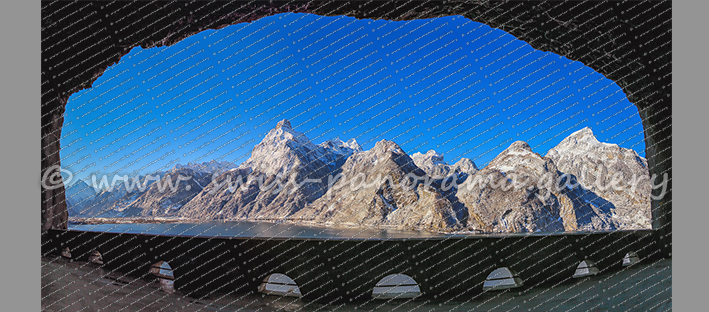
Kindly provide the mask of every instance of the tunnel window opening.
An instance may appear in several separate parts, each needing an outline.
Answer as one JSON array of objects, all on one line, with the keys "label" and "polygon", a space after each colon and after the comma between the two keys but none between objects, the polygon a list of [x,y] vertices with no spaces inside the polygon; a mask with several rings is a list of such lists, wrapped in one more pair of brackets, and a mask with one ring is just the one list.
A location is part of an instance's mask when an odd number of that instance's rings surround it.
[{"label": "tunnel window opening", "polygon": [[289,297],[302,297],[302,294],[298,286],[293,279],[284,274],[278,273],[273,273],[265,278],[258,288],[258,292],[263,293],[269,295]]},{"label": "tunnel window opening", "polygon": [[640,262],[640,259],[638,255],[634,252],[627,252],[622,261],[622,265],[625,266],[630,266],[636,264]]},{"label": "tunnel window opening", "polygon": [[174,286],[174,282],[175,278],[173,270],[169,264],[165,261],[159,261],[151,266],[149,273],[157,278],[157,283],[162,291],[169,293],[174,293],[175,289]]},{"label": "tunnel window opening", "polygon": [[411,277],[403,274],[391,274],[381,279],[375,286],[372,293],[372,297],[375,299],[408,299],[417,297],[421,295],[421,291],[419,286],[415,280]]},{"label": "tunnel window opening", "polygon": [[578,278],[597,275],[600,272],[595,263],[591,260],[585,259],[578,265],[573,276],[573,278]]},{"label": "tunnel window opening", "polygon": [[[643,156],[641,117],[619,87],[590,68],[555,54],[541,51],[503,31],[456,16],[405,22],[360,20],[350,17],[326,17],[308,14],[279,14],[254,21],[203,31],[170,46],[144,49],[136,46],[99,77],[91,88],[72,95],[68,100],[60,153],[67,170],[76,173],[67,190],[70,218],[152,219],[156,220],[186,218],[209,221],[279,220],[289,218],[331,225],[350,223],[375,226],[375,219],[406,228],[479,233],[597,231],[650,228],[649,202],[645,196],[569,190],[555,192],[556,201],[525,201],[522,192],[509,196],[498,191],[486,199],[477,190],[451,201],[451,211],[425,220],[427,213],[411,215],[399,199],[383,194],[376,199],[377,217],[368,219],[366,214],[349,218],[345,202],[319,200],[328,189],[328,177],[336,177],[350,155],[372,151],[384,139],[394,142],[426,176],[441,178],[434,190],[437,196],[452,198],[480,170],[482,175],[497,173],[510,177],[535,172],[534,182],[557,174],[544,164],[544,157],[552,157],[560,172],[575,174],[580,159],[586,164],[635,159],[634,149]],[[285,199],[286,207],[278,208],[265,191],[248,197],[254,204],[236,198],[243,194],[224,187],[224,194],[197,196],[213,179],[201,164],[217,161],[230,171],[248,163],[253,176],[313,172],[291,172],[294,159],[309,159],[302,165],[320,168],[314,180],[323,181],[295,200]],[[260,154],[252,152],[259,146],[278,145],[265,139],[288,119],[288,130],[298,134],[287,153],[277,147]],[[506,214],[501,208],[477,219],[469,218],[477,203],[493,205],[499,199],[514,199],[514,205],[532,213]],[[169,184],[161,177],[198,168],[178,191],[157,193],[152,190]],[[129,178],[111,191],[90,183],[107,178],[109,186],[117,175]],[[229,207],[258,206],[247,212],[233,208],[211,211],[221,195]],[[604,150],[609,143],[622,145],[627,151],[609,154]],[[572,135],[577,145],[551,150]],[[533,168],[527,172],[522,164],[532,157]],[[638,207],[614,207],[629,200]],[[573,208],[563,212],[561,202],[570,202]],[[263,169],[276,162],[283,167]],[[512,150],[515,141],[527,142]],[[86,229],[77,222],[69,227]],[[587,159],[589,154],[601,159]],[[333,36],[317,37],[328,32]]]},{"label": "tunnel window opening", "polygon": [[492,290],[501,290],[515,288],[523,286],[523,282],[516,272],[513,271],[507,267],[503,267],[495,270],[489,274],[485,281],[483,285],[483,291]]}]

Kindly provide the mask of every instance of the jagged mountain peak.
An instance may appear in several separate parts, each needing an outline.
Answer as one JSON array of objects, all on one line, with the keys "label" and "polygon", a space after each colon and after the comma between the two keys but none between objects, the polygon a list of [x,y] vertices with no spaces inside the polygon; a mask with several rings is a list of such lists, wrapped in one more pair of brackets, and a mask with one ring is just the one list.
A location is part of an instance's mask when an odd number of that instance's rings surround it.
[{"label": "jagged mountain peak", "polygon": [[286,144],[290,142],[294,142],[312,147],[313,143],[304,134],[293,129],[290,122],[286,119],[279,121],[275,128],[271,129],[261,142],[256,146],[259,147],[265,145],[273,145]]},{"label": "jagged mountain peak", "polygon": [[590,127],[585,127],[581,129],[574,132],[566,138],[570,140],[569,141],[573,140],[580,141],[585,141],[590,143],[595,144],[601,143],[597,138]]},{"label": "jagged mountain peak", "polygon": [[419,162],[425,162],[423,161],[429,162],[429,161],[434,164],[447,164],[444,160],[444,155],[435,151],[436,150],[430,150],[423,154],[419,152],[418,152],[411,155],[412,159],[417,162],[417,165],[419,165]]},{"label": "jagged mountain peak", "polygon": [[336,170],[348,157],[363,150],[354,138],[345,142],[337,138],[316,145],[304,134],[293,129],[289,121],[284,119],[268,132],[261,142],[254,147],[250,158],[245,161],[238,167],[244,169],[249,168],[255,171],[269,175],[284,174],[290,172],[293,167],[308,167],[310,171],[327,167],[330,170]]},{"label": "jagged mountain peak", "polygon": [[433,158],[440,158],[441,161],[443,161],[443,154],[436,152],[438,151],[432,150],[428,150],[430,151],[427,151],[425,155],[426,155]]},{"label": "jagged mountain peak", "polygon": [[444,159],[444,154],[438,152],[434,150],[428,150],[425,154],[418,152],[411,155],[410,158],[414,161],[415,165],[422,169],[431,176],[438,178],[447,176],[453,174],[466,174],[462,177],[463,181],[467,175],[473,174],[479,170],[473,161],[468,158],[462,158],[450,166]]},{"label": "jagged mountain peak", "polygon": [[504,151],[507,152],[533,152],[530,146],[527,142],[523,141],[515,141]]},{"label": "jagged mountain peak", "polygon": [[292,127],[290,122],[288,119],[284,119],[280,121],[279,121],[276,126],[275,129],[279,129],[283,128],[292,130]]},{"label": "jagged mountain peak", "polygon": [[401,147],[397,144],[395,142],[384,139],[380,141],[379,140],[371,150],[371,151],[378,153],[382,153],[388,151],[397,154],[405,154],[405,153]]},{"label": "jagged mountain peak", "polygon": [[621,147],[616,144],[601,142],[597,139],[589,127],[586,127],[575,132],[574,132],[564,139],[556,146],[551,149],[547,152],[546,157],[550,157],[556,160],[561,154],[569,156],[574,155],[584,155],[588,156],[589,154],[600,153],[622,154],[626,157],[635,158],[640,164],[645,164],[646,160],[638,155],[634,150]]},{"label": "jagged mountain peak", "polygon": [[357,152],[362,152],[362,148],[358,143],[355,138],[352,138],[347,141],[346,142],[338,138],[336,139],[328,140],[323,142],[319,144],[320,146],[330,150],[336,154],[341,155],[350,155]]},{"label": "jagged mountain peak", "polygon": [[518,158],[542,159],[542,156],[532,150],[532,149],[528,143],[524,141],[517,141],[512,143],[509,147],[496,156],[490,163],[490,165],[497,164],[501,162],[519,162]]},{"label": "jagged mountain peak", "polygon": [[617,144],[606,143],[600,142],[594,134],[591,128],[585,127],[572,133],[559,143],[558,147],[565,147],[577,149],[586,150],[590,148],[594,148],[600,145],[611,147],[617,147]]},{"label": "jagged mountain peak", "polygon": [[506,149],[497,156],[488,164],[487,168],[494,169],[504,172],[519,171],[521,170],[529,173],[542,174],[549,171],[553,172],[557,171],[551,159],[540,155],[532,150],[528,143],[521,141],[514,142]]},{"label": "jagged mountain peak", "polygon": [[587,126],[583,128],[572,133],[570,136],[595,136],[593,133],[592,129],[589,127]]},{"label": "jagged mountain peak", "polygon": [[253,149],[251,153],[251,157],[242,163],[239,167],[243,169],[248,168],[262,172],[268,175],[288,172],[296,163],[296,159],[303,163],[308,163],[320,156],[311,152],[320,148],[314,144],[303,134],[293,129],[289,121],[285,119],[278,123],[276,127],[270,130],[265,136]]},{"label": "jagged mountain peak", "polygon": [[458,168],[462,171],[465,172],[471,173],[479,170],[475,163],[470,159],[468,158],[461,158],[460,160],[453,165],[453,167]]},{"label": "jagged mountain peak", "polygon": [[416,165],[430,175],[443,176],[447,175],[450,170],[449,166],[444,160],[443,154],[439,153],[434,150],[430,150],[424,154],[419,152],[415,153],[410,156]]},{"label": "jagged mountain peak", "polygon": [[358,152],[362,152],[362,148],[355,138],[350,138],[346,143],[347,146],[354,150]]},{"label": "jagged mountain peak", "polygon": [[377,142],[373,148],[359,153],[355,153],[350,156],[343,165],[343,170],[345,171],[349,170],[353,167],[359,166],[362,164],[368,164],[365,166],[386,167],[392,167],[390,168],[401,167],[408,171],[413,171],[418,170],[420,174],[425,174],[414,162],[410,157],[399,145],[392,141],[386,140],[382,140]]},{"label": "jagged mountain peak", "polygon": [[[634,150],[623,148],[615,144],[603,143],[598,141],[589,128],[584,128],[571,134],[548,152],[546,157],[552,159],[560,171],[575,176],[580,184],[595,195],[609,202],[606,206],[612,206],[612,219],[622,228],[648,228],[650,224],[650,200],[649,196],[651,189],[647,160],[639,156]],[[608,187],[616,177],[620,177],[622,182],[616,188]]]}]

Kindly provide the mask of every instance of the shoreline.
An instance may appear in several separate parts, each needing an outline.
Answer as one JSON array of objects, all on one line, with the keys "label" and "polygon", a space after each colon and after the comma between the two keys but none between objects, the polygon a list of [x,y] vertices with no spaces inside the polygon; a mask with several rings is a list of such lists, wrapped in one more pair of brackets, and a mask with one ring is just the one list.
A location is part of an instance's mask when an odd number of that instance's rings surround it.
[{"label": "shoreline", "polygon": [[598,233],[621,231],[639,231],[652,230],[652,228],[644,228],[608,231],[571,231],[549,232],[490,232],[475,230],[439,231],[432,231],[428,230],[389,225],[365,226],[350,223],[344,224],[321,223],[310,221],[299,221],[287,219],[260,219],[206,220],[172,217],[141,217],[119,218],[81,218],[71,217],[68,221],[68,226],[82,225],[123,224],[169,224],[173,223],[182,224],[198,224],[215,222],[220,223],[234,222],[238,223],[242,222],[276,224],[300,226],[322,229],[374,230],[386,230],[403,231],[420,232],[437,235],[454,236],[477,235],[513,235],[536,234],[575,234]]}]

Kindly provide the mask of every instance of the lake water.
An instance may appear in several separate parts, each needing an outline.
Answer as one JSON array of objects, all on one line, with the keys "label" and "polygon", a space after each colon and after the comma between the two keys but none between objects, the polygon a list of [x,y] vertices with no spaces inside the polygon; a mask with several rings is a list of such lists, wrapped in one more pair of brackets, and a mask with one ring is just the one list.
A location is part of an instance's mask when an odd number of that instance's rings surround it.
[{"label": "lake water", "polygon": [[226,222],[215,222],[191,223],[139,223],[117,224],[69,224],[69,230],[100,232],[142,234],[220,237],[261,237],[268,238],[272,237],[289,238],[351,239],[393,239],[416,238],[432,238],[449,237],[449,235],[420,231],[391,229],[349,227],[324,227],[278,223],[265,223],[240,221]]}]

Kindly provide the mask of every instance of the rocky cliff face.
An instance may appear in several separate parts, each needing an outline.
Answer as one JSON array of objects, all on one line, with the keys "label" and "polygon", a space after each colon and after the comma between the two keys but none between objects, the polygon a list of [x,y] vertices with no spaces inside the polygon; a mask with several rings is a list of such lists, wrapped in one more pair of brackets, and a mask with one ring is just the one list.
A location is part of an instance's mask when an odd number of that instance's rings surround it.
[{"label": "rocky cliff face", "polygon": [[452,205],[458,219],[463,227],[468,224],[469,213],[467,207],[457,198],[458,187],[469,177],[480,171],[471,159],[466,158],[462,158],[453,165],[449,165],[444,159],[444,155],[430,149],[426,154],[418,153],[414,153],[411,157],[416,165],[423,170],[431,177],[432,181],[431,185],[437,189],[443,196],[445,196]]},{"label": "rocky cliff face", "polygon": [[452,205],[437,189],[422,182],[428,174],[415,165],[414,161],[394,142],[384,140],[376,143],[374,149],[352,155],[341,168],[341,176],[326,194],[292,216],[290,220],[332,224],[351,224],[365,226],[389,225],[438,230],[454,229],[461,226]]},{"label": "rocky cliff face", "polygon": [[[303,134],[294,130],[287,119],[278,123],[253,150],[250,158],[240,165],[238,170],[225,173],[215,180],[222,182],[232,182],[213,186],[205,190],[183,208],[179,215],[186,217],[195,218],[279,219],[289,216],[324,194],[328,188],[327,179],[330,174],[338,171],[340,166],[349,155],[361,150],[356,141],[328,141],[320,145],[315,145]],[[244,183],[236,187],[232,187],[238,180]]]},{"label": "rocky cliff face", "polygon": [[423,170],[430,176],[435,179],[440,179],[451,176],[455,176],[458,179],[465,180],[467,176],[475,174],[479,170],[476,166],[473,161],[467,158],[462,158],[453,165],[449,165],[444,159],[444,155],[430,149],[426,154],[418,153],[418,152],[411,155],[412,159],[417,166]]},{"label": "rocky cliff face", "polygon": [[491,163],[460,186],[457,195],[460,201],[467,207],[470,216],[468,225],[471,230],[506,232],[540,232],[564,231],[559,199],[542,186],[541,190],[533,181],[537,181],[542,176],[556,169],[551,162],[532,152],[528,145],[524,142],[516,142],[490,162]]},{"label": "rocky cliff face", "polygon": [[[614,220],[620,228],[629,229],[650,228],[651,213],[650,208],[650,197],[651,185],[647,161],[632,150],[619,147],[618,145],[599,142],[590,128],[585,128],[571,134],[555,147],[548,151],[547,156],[554,161],[560,171],[574,176],[583,188],[606,200],[606,205]],[[612,182],[615,178],[617,183]]]},{"label": "rocky cliff face", "polygon": [[490,162],[490,164],[470,178],[460,187],[457,196],[468,209],[470,216],[469,228],[477,230],[507,232],[540,232],[582,230],[612,230],[616,228],[611,220],[607,209],[598,209],[584,200],[584,195],[591,196],[562,186],[558,182],[563,182],[561,174],[552,160],[533,152],[527,143],[519,141],[514,143]]}]

